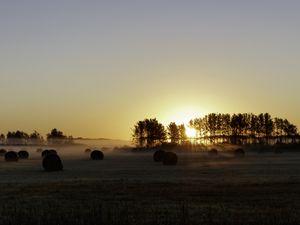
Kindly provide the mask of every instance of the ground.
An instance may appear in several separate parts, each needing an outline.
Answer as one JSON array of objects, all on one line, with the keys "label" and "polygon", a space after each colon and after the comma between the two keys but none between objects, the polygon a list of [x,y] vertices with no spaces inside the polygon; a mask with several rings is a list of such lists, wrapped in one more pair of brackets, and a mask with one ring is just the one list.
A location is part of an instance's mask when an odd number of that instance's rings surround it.
[{"label": "ground", "polygon": [[12,163],[0,161],[0,224],[16,224],[20,225],[51,224],[144,224],[271,224],[300,224],[300,153],[285,153],[281,154],[267,153],[252,153],[248,152],[244,158],[236,158],[230,154],[222,153],[215,157],[210,157],[205,153],[178,153],[179,161],[177,166],[167,166],[153,162],[152,153],[117,153],[106,151],[104,161],[91,161],[88,154],[84,153],[84,146],[61,148],[57,149],[63,161],[64,170],[60,172],[45,173],[41,166],[42,160],[39,153],[35,153],[35,148],[26,148],[30,153],[30,159]]}]

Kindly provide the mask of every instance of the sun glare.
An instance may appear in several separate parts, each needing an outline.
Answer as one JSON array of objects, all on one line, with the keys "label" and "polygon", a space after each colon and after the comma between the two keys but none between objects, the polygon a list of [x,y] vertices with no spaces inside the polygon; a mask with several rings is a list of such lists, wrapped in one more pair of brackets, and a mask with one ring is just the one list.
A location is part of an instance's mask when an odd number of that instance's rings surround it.
[{"label": "sun glare", "polygon": [[196,130],[193,128],[191,128],[186,125],[185,124],[186,134],[188,138],[195,138],[196,136]]},{"label": "sun glare", "polygon": [[163,115],[161,119],[162,123],[167,127],[170,122],[174,122],[178,125],[184,124],[185,128],[185,132],[187,137],[191,139],[196,138],[197,136],[197,131],[193,128],[189,126],[189,124],[190,120],[204,116],[207,112],[207,109],[202,106],[201,108],[197,108],[192,106],[186,105],[182,105],[174,107],[170,110],[166,110]]}]

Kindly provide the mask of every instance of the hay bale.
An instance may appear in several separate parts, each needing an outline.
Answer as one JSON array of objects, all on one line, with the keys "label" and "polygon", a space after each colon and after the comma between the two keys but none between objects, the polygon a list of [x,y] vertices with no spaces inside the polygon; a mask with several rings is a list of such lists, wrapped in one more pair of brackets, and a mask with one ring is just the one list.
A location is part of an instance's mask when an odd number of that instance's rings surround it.
[{"label": "hay bale", "polygon": [[90,156],[92,160],[103,160],[104,156],[103,152],[99,150],[95,150],[91,152]]},{"label": "hay bale", "polygon": [[38,153],[40,153],[44,150],[41,148],[37,148],[36,151]]},{"label": "hay bale", "polygon": [[49,152],[49,154],[57,154],[57,151],[54,149],[50,149]]},{"label": "hay bale", "polygon": [[86,150],[85,148],[85,153],[90,153],[91,151],[90,147],[89,149],[88,147]]},{"label": "hay bale", "polygon": [[214,149],[209,150],[208,153],[209,156],[214,156],[218,155],[218,150],[213,148]]},{"label": "hay bale", "polygon": [[13,151],[9,151],[5,154],[4,158],[5,156],[5,161],[10,162],[14,162],[18,161],[19,158],[17,153]]},{"label": "hay bale", "polygon": [[163,150],[157,150],[153,155],[153,160],[156,162],[162,162],[165,154],[166,152]]},{"label": "hay bale", "polygon": [[53,149],[45,149],[47,150],[43,150],[41,154],[42,157],[44,157],[50,154],[57,154],[57,151]]},{"label": "hay bale", "polygon": [[0,149],[0,156],[4,156],[5,155],[7,151],[4,149]]},{"label": "hay bale", "polygon": [[46,149],[41,152],[41,156],[44,157],[49,154],[49,151],[50,150]]},{"label": "hay bale", "polygon": [[165,152],[163,160],[163,164],[166,165],[176,165],[178,161],[178,158],[176,154],[172,152]]},{"label": "hay bale", "polygon": [[239,149],[234,150],[234,155],[237,157],[244,157],[245,155],[245,151],[241,148],[237,148]]},{"label": "hay bale", "polygon": [[63,169],[63,165],[61,160],[59,156],[56,154],[47,154],[49,155],[45,155],[45,156],[42,163],[44,170],[48,172],[57,171],[61,171]]},{"label": "hay bale", "polygon": [[18,152],[18,157],[21,159],[28,159],[29,158],[29,154],[26,150],[22,150]]}]

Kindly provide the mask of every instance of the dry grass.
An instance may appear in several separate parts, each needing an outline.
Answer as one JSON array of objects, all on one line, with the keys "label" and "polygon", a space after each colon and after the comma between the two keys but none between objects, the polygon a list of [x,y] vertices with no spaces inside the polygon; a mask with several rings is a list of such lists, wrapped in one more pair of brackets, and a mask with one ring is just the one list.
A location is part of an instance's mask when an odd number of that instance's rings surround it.
[{"label": "dry grass", "polygon": [[119,181],[78,181],[76,182],[64,182],[41,184],[11,184],[1,185],[0,211],[2,224],[75,224],[171,224],[294,224],[300,224],[300,183],[279,183],[232,185],[228,184],[220,185],[207,185],[199,183],[150,183]]},{"label": "dry grass", "polygon": [[250,153],[244,158],[238,159],[229,154],[222,153],[215,157],[210,157],[206,154],[198,153],[178,154],[179,159],[177,167],[167,167],[153,162],[152,153],[134,154],[116,154],[107,152],[104,161],[91,161],[83,149],[73,154],[69,150],[59,149],[64,165],[64,172],[46,173],[42,171],[40,155],[33,149],[30,154],[33,158],[15,163],[0,162],[0,224],[23,225],[37,225],[70,224],[74,225],[115,224],[161,225],[166,224],[178,225],[191,224],[244,224],[276,224],[300,224],[300,154],[295,153],[281,154],[262,154]]}]

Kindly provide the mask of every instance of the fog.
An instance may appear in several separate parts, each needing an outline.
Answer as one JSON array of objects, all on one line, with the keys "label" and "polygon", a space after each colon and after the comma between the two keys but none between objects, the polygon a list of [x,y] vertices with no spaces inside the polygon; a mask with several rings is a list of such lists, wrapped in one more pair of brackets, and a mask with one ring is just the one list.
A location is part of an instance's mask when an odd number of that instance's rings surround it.
[{"label": "fog", "polygon": [[[246,182],[283,182],[299,180],[299,176],[290,174],[300,174],[299,159],[300,161],[300,154],[296,153],[291,153],[275,154],[271,152],[263,154],[253,153],[247,152],[245,157],[241,158],[235,158],[232,154],[224,152],[212,157],[208,156],[207,152],[187,153],[178,153],[178,165],[174,166],[165,166],[161,163],[153,162],[153,152],[135,153],[112,151],[113,147],[118,146],[123,146],[124,142],[104,141],[85,141],[85,144],[70,146],[62,146],[55,148],[62,160],[64,168],[62,172],[45,172],[42,167],[42,160],[41,153],[36,151],[38,147],[5,146],[5,150],[11,150],[18,151],[22,149],[27,150],[30,154],[29,159],[16,162],[5,162],[3,158],[0,158],[0,183],[32,183],[49,182],[97,180],[126,180],[140,182],[182,182],[187,181],[191,182],[218,183],[228,182],[233,183]],[[86,148],[94,148],[103,149],[104,155],[104,160],[90,160],[90,153],[85,153]]]}]

